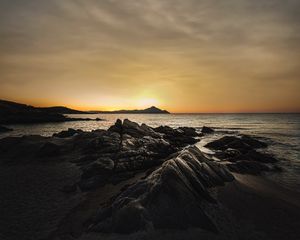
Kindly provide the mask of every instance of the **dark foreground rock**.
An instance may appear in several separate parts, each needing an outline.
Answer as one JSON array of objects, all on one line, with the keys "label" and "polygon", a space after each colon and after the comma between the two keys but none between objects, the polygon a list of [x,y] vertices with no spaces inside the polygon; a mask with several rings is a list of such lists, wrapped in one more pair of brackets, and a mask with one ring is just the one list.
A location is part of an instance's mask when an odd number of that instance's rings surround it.
[{"label": "dark foreground rock", "polygon": [[207,215],[206,210],[201,204],[215,204],[216,202],[209,189],[234,180],[234,178],[225,167],[208,159],[195,147],[190,147],[165,162],[156,170],[147,177],[130,186],[118,196],[105,208],[101,208],[89,230],[99,232],[131,233],[140,230],[145,230],[149,228],[162,229],[166,228],[185,229],[191,227],[199,227],[210,231],[217,232],[218,230],[214,220]]},{"label": "dark foreground rock", "polygon": [[279,171],[280,169],[275,165],[269,165],[278,162],[273,156],[267,153],[259,152],[258,153],[257,149],[268,147],[266,143],[247,135],[243,135],[239,137],[233,136],[225,136],[219,139],[209,143],[204,146],[217,151],[216,156],[224,161],[231,162],[227,164],[230,170],[234,172],[242,173],[255,174],[259,174],[265,171]]},{"label": "dark foreground rock", "polygon": [[0,133],[9,132],[9,131],[13,131],[13,129],[2,126],[0,126]]},{"label": "dark foreground rock", "polygon": [[203,126],[201,132],[205,134],[209,134],[214,132],[214,130],[213,129],[209,127]]}]

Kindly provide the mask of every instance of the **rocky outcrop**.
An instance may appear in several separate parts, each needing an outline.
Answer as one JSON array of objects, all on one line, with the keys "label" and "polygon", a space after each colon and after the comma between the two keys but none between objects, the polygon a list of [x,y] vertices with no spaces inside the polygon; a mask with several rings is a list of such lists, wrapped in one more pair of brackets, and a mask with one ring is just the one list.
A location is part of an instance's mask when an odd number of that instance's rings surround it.
[{"label": "rocky outcrop", "polygon": [[53,137],[57,137],[62,138],[70,137],[76,134],[83,132],[83,131],[79,129],[77,130],[70,128],[67,129],[69,130],[62,131],[58,133],[53,134]]},{"label": "rocky outcrop", "polygon": [[[108,182],[117,183],[125,178],[130,178],[134,173],[160,165],[170,155],[176,152],[187,145],[197,142],[198,140],[188,135],[191,132],[195,132],[191,129],[184,130],[168,128],[169,132],[158,131],[144,124],[140,125],[127,119],[122,122],[119,118],[115,124],[106,131],[95,131],[89,134],[96,134],[95,139],[87,141],[82,139],[85,134],[81,134],[75,137],[78,144],[75,148],[82,149],[83,154],[93,152],[93,155],[87,155],[78,160],[77,164],[82,166],[83,176],[79,184],[82,190],[88,190],[100,186],[102,186]],[[107,162],[112,162],[113,164],[111,171],[105,171]],[[103,157],[111,159],[103,164]],[[175,140],[170,137],[176,135]]]},{"label": "rocky outcrop", "polygon": [[144,171],[162,164],[170,155],[177,152],[183,148],[198,141],[199,140],[192,136],[197,136],[195,129],[191,128],[185,128],[175,129],[167,127],[162,127],[157,129],[164,129],[167,131],[159,131],[144,124],[140,125],[127,119],[123,121],[119,120],[107,130],[97,130],[89,132],[85,132],[81,130],[70,129],[55,134],[51,137],[34,136],[14,137],[0,139],[0,154],[6,161],[22,163],[32,161],[70,161],[78,166],[82,173],[80,181],[78,183],[79,187],[84,191],[97,188],[109,183],[117,183],[133,176],[140,171]]},{"label": "rocky outcrop", "polygon": [[[187,132],[187,129],[188,128],[181,128],[175,129],[168,126],[161,126],[153,129],[155,130],[155,131],[163,134],[164,139],[168,141],[173,145],[180,148],[181,147],[186,146],[184,145],[194,144],[199,141],[199,140],[194,137],[195,135],[196,137],[196,130],[191,128],[190,127]],[[193,134],[191,136],[191,132],[192,130]]]},{"label": "rocky outcrop", "polygon": [[264,148],[268,147],[266,143],[247,135],[243,135],[239,137],[233,136],[225,136],[219,139],[209,143],[204,146],[217,151],[216,156],[224,161],[231,162],[227,164],[230,170],[234,172],[242,173],[255,174],[259,174],[265,171],[277,171],[280,169],[275,165],[270,166],[278,161],[273,156],[267,153],[259,152],[256,149]]},{"label": "rocky outcrop", "polygon": [[129,233],[150,228],[161,229],[168,228],[183,229],[191,227],[197,227],[216,232],[219,231],[213,218],[209,217],[204,206],[207,204],[215,204],[216,202],[209,189],[234,180],[234,178],[225,167],[208,159],[195,147],[189,147],[165,162],[157,169],[145,178],[132,185],[125,190],[104,208],[100,209],[89,230],[97,232],[106,232]]},{"label": "rocky outcrop", "polygon": [[201,132],[204,134],[210,134],[214,132],[214,130],[213,129],[209,127],[203,126]]}]

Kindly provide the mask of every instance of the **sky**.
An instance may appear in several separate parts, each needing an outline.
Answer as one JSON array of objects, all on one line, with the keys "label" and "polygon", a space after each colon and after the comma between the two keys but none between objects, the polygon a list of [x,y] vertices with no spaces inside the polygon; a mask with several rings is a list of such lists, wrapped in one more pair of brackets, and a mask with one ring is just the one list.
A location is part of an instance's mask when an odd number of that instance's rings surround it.
[{"label": "sky", "polygon": [[154,105],[175,112],[300,112],[300,0],[138,0],[0,0],[0,98],[38,106],[63,105],[83,110],[106,110],[143,108]]}]

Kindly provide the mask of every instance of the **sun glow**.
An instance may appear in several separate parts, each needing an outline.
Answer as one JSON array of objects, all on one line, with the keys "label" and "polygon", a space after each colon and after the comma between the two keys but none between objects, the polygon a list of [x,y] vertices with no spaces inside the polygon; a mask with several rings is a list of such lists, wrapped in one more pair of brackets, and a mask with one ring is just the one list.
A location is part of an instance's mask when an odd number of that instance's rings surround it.
[{"label": "sun glow", "polygon": [[137,107],[140,108],[146,108],[152,106],[157,106],[159,105],[159,101],[157,99],[151,98],[140,98],[142,99],[138,99],[137,102]]}]

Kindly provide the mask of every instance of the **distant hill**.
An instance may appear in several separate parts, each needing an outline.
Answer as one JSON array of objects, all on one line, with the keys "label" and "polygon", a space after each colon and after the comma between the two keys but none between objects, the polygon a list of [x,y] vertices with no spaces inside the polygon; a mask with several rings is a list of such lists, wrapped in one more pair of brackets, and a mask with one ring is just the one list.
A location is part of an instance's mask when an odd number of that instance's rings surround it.
[{"label": "distant hill", "polygon": [[125,110],[107,111],[90,111],[90,113],[110,114],[169,114],[169,112],[165,110],[162,110],[154,106],[152,106],[152,107],[140,110]]},{"label": "distant hill", "polygon": [[61,106],[56,106],[52,107],[42,107],[36,108],[42,111],[44,111],[50,113],[67,114],[89,114],[89,112],[82,111],[76,110]]},{"label": "distant hill", "polygon": [[95,113],[108,114],[169,114],[169,112],[165,110],[162,110],[154,106],[145,109],[139,110],[129,110],[107,111],[80,111],[61,106],[49,107],[34,107],[29,105],[17,103],[12,101],[0,100],[0,124],[30,123],[58,122],[71,121],[90,120],[94,119],[90,119],[68,118],[62,114],[91,114]]},{"label": "distant hill", "polygon": [[[70,118],[66,117],[62,114],[74,114],[74,113],[78,114],[87,113],[63,107],[58,107],[40,108],[14,102],[4,100],[0,100],[0,124],[7,124],[30,123],[34,123],[57,122],[73,121],[88,120],[94,120],[90,119]],[[101,119],[96,119],[99,120]]]}]

